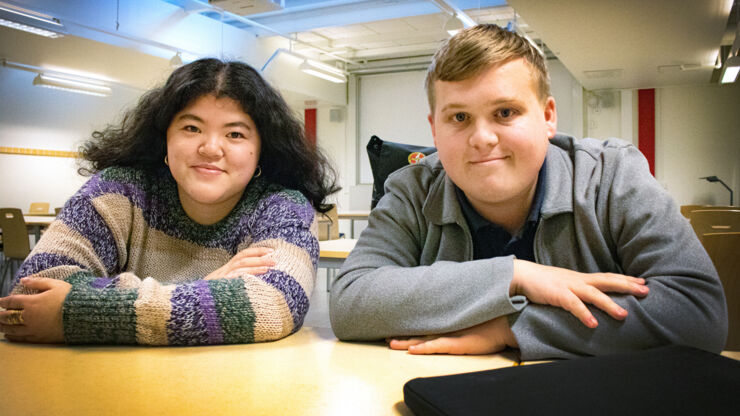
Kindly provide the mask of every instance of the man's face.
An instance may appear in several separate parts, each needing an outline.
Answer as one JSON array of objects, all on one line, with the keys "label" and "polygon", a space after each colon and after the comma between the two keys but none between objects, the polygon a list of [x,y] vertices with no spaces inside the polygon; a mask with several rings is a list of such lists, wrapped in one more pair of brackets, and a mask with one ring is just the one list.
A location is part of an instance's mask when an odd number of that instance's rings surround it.
[{"label": "man's face", "polygon": [[456,82],[435,81],[434,86],[436,101],[435,107],[429,119],[440,160],[451,179],[465,194],[475,209],[481,213],[491,209],[503,208],[528,210],[536,185],[538,173],[546,155],[549,139],[556,133],[556,113],[554,100],[552,96],[543,104],[536,93],[530,65],[524,59],[518,59],[488,68],[471,78]]}]

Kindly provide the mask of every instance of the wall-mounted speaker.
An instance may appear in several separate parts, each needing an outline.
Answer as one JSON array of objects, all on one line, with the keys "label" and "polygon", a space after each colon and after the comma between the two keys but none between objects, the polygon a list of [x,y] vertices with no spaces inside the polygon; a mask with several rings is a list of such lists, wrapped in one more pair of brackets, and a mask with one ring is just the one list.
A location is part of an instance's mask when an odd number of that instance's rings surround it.
[{"label": "wall-mounted speaker", "polygon": [[333,122],[341,122],[343,118],[343,113],[342,109],[330,109],[330,121]]}]

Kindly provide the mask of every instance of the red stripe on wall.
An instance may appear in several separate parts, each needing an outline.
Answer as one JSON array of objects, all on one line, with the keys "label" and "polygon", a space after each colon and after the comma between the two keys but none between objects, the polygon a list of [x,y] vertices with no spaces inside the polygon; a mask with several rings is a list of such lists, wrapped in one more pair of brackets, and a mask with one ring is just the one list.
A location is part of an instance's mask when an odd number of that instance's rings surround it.
[{"label": "red stripe on wall", "polygon": [[646,158],[649,164],[650,172],[655,176],[655,89],[640,89],[638,92],[638,148]]},{"label": "red stripe on wall", "polygon": [[316,134],[317,130],[316,117],[316,108],[308,108],[310,109],[305,109],[304,114],[305,133],[307,138],[309,142],[315,145],[316,143]]}]

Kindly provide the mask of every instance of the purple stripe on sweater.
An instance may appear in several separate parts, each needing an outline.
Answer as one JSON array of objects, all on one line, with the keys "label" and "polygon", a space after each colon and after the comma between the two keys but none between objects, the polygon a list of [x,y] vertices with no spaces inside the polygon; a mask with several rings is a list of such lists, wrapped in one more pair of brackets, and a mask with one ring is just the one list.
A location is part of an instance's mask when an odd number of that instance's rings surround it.
[{"label": "purple stripe on sweater", "polygon": [[288,198],[285,194],[277,193],[269,196],[260,202],[260,206],[266,206],[277,205],[291,210],[294,215],[298,217],[302,222],[310,225],[312,223],[315,213],[312,206],[306,201],[303,203],[298,203]]},{"label": "purple stripe on sweater", "polygon": [[20,278],[37,273],[44,270],[59,266],[66,266],[70,265],[79,267],[82,269],[86,269],[72,258],[62,255],[43,252],[27,257],[19,269],[16,275],[15,284]]},{"label": "purple stripe on sweater", "polygon": [[101,277],[93,280],[90,284],[91,287],[98,289],[102,289],[110,286],[114,283],[114,279],[110,278],[108,278]]},{"label": "purple stripe on sweater", "polygon": [[126,196],[136,206],[144,208],[148,198],[146,192],[142,190],[139,186],[132,184],[106,180],[102,178],[100,174],[95,174],[79,192],[89,198],[93,199],[99,196],[107,194],[118,194]]},{"label": "purple stripe on sweater", "polygon": [[178,286],[173,292],[170,300],[172,309],[170,318],[167,324],[168,340],[169,344],[178,345],[189,345],[206,344],[209,339],[204,317],[199,306],[199,294],[193,284],[184,284]]},{"label": "purple stripe on sweater", "polygon": [[206,280],[201,280],[194,283],[195,289],[200,298],[200,308],[203,314],[206,328],[208,335],[208,344],[222,344],[224,336],[220,323],[219,317],[214,300],[210,291],[208,283]]},{"label": "purple stripe on sweater", "polygon": [[[319,249],[318,241],[309,231],[314,212],[309,203],[301,205],[295,203],[280,195],[272,195],[259,203],[258,212],[262,211],[259,224],[255,224],[251,231],[254,242],[270,239],[280,239],[297,246],[307,251],[312,261],[314,268],[318,265]],[[281,224],[277,228],[275,224]]]},{"label": "purple stripe on sweater", "polygon": [[70,228],[77,232],[90,242],[91,242],[96,254],[102,261],[109,274],[115,274],[118,270],[118,250],[113,235],[104,220],[91,204],[90,201],[77,194],[67,202],[64,209],[58,218],[62,221]]},{"label": "purple stripe on sweater", "polygon": [[298,282],[290,276],[281,271],[271,270],[260,276],[260,278],[284,294],[285,299],[291,312],[296,330],[301,327],[309,306],[309,300],[305,292]]}]

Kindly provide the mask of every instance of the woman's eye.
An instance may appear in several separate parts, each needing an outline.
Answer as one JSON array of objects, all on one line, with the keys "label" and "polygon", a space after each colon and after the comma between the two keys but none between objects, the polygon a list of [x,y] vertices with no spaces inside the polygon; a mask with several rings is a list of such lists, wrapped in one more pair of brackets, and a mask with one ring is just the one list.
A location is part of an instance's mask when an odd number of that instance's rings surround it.
[{"label": "woman's eye", "polygon": [[466,121],[467,117],[468,116],[464,113],[456,113],[453,117],[456,122],[462,122]]},{"label": "woman's eye", "polygon": [[186,125],[184,128],[184,130],[190,132],[195,133],[199,131],[200,130],[196,127],[192,125]]},{"label": "woman's eye", "polygon": [[243,138],[245,137],[242,133],[238,132],[231,132],[227,134],[227,137],[234,139],[237,138]]}]

